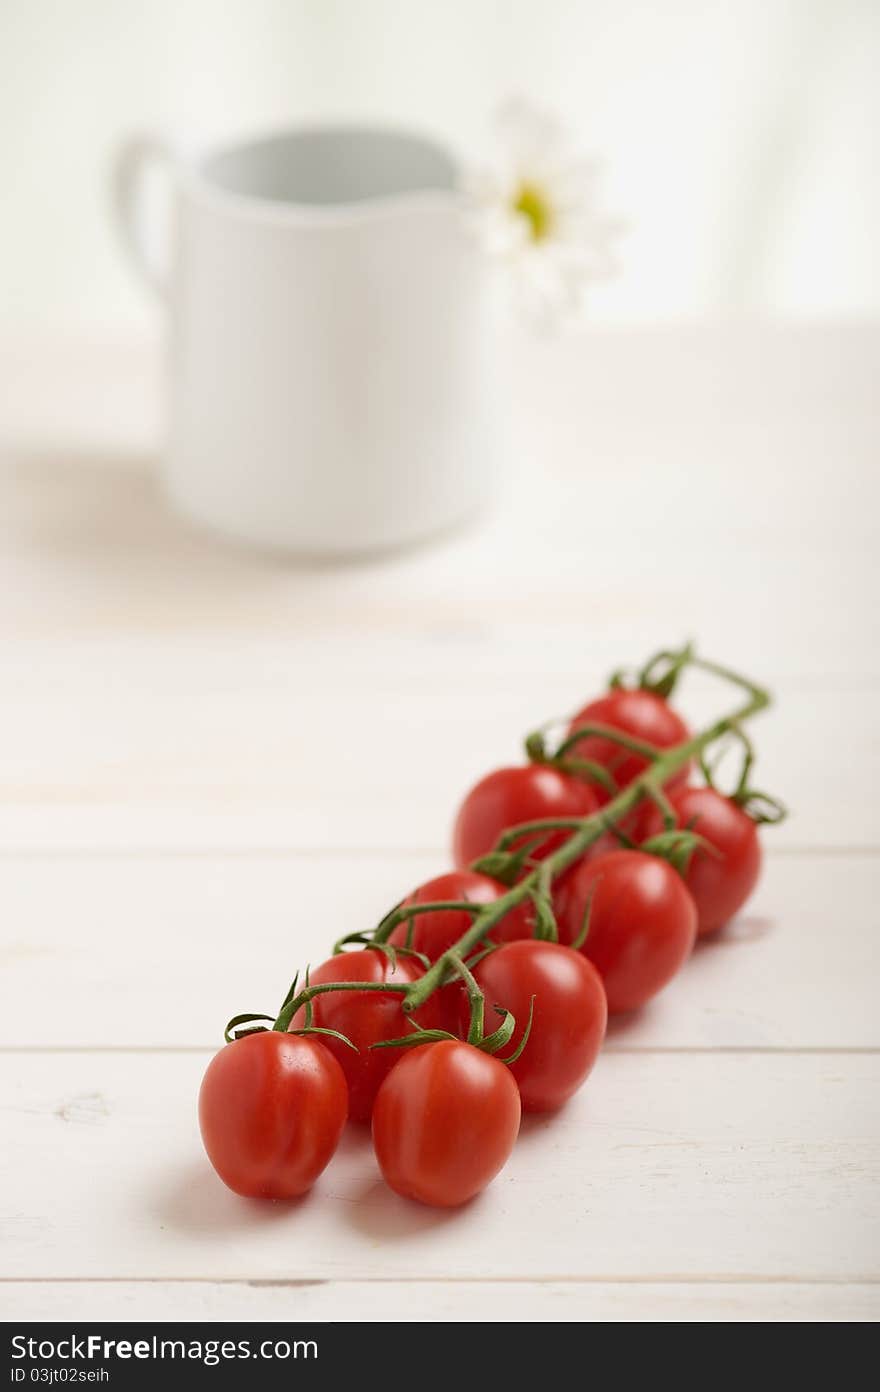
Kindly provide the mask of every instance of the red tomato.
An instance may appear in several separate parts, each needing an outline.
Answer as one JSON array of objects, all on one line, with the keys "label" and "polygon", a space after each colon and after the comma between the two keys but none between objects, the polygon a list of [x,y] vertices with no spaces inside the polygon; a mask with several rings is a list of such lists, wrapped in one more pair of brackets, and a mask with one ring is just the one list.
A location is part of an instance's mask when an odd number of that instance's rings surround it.
[{"label": "red tomato", "polygon": [[345,1078],[339,1064],[317,1038],[269,1031],[246,1036],[226,1046],[210,1061],[199,1094],[199,1123],[207,1155],[219,1176],[230,1189],[243,1196],[282,1199],[301,1195],[311,1187],[334,1153],[346,1121],[348,1100]]},{"label": "red tomato", "polygon": [[594,963],[603,979],[610,1014],[640,1007],[667,984],[690,954],[696,935],[697,917],[694,903],[680,876],[668,862],[642,852],[623,849],[578,865],[556,886],[555,905],[561,941],[572,942],[580,931],[587,902],[592,890],[589,933],[581,951]]},{"label": "red tomato", "polygon": [[[677,815],[677,826],[690,828],[717,849],[719,856],[698,848],[691,856],[684,879],[696,905],[699,935],[712,933],[734,916],[747,900],[759,877],[762,857],[757,828],[751,818],[731,800],[709,787],[685,788],[673,791],[669,798]],[[643,822],[643,840],[663,830],[663,821],[658,809],[650,807]]]},{"label": "red tomato", "polygon": [[[470,871],[452,871],[426,882],[408,896],[403,904],[425,904],[434,901],[463,900],[477,904],[490,904],[507,892],[505,886],[489,877]],[[433,961],[456,944],[471,925],[473,916],[463,911],[439,911],[414,917],[410,946]],[[433,1027],[445,1029],[454,1035],[459,1029],[460,1005],[463,992],[461,983],[453,982],[439,988],[419,1013],[420,1022],[424,1023],[427,1009]],[[493,941],[504,942],[533,936],[533,925],[527,904],[517,906],[491,930],[489,936]],[[408,925],[403,922],[393,930],[388,942],[397,946],[407,945]]]},{"label": "red tomato", "polygon": [[461,1041],[441,1041],[408,1049],[381,1085],[373,1111],[373,1141],[378,1162],[388,1186],[400,1194],[437,1207],[450,1207],[462,1204],[484,1189],[508,1160],[518,1134],[521,1112],[519,1092],[509,1069],[496,1058]]},{"label": "red tomato", "polygon": [[[454,900],[482,904],[492,903],[508,892],[505,886],[485,875],[466,870],[448,872],[421,885],[403,901],[405,905]],[[463,911],[439,911],[418,915],[412,920],[413,928],[410,946],[433,961],[456,944],[471,925],[473,916]],[[523,905],[517,905],[489,933],[493,941],[504,942],[532,936],[532,925]],[[388,942],[401,946],[407,942],[407,923],[402,923],[393,930]]]},{"label": "red tomato", "polygon": [[[401,1009],[402,997],[399,993],[339,991],[316,996],[313,1001],[313,1025],[336,1030],[347,1036],[356,1047],[357,1052],[333,1038],[325,1037],[325,1046],[339,1063],[348,1084],[350,1117],[357,1121],[368,1121],[376,1094],[385,1076],[399,1058],[399,1050],[371,1050],[369,1046],[376,1042],[405,1035],[412,1029]],[[334,981],[392,982],[405,985],[422,974],[423,968],[412,958],[400,956],[394,970],[386,954],[374,949],[335,954],[310,974],[310,984],[316,985]],[[419,1023],[427,1027],[438,1027],[433,996],[419,1014]],[[291,1029],[303,1028],[306,1012],[303,1007],[293,1018]]]},{"label": "red tomato", "polygon": [[[598,806],[593,790],[580,780],[549,766],[532,764],[500,769],[488,774],[470,790],[459,809],[453,834],[453,856],[456,866],[463,869],[493,849],[501,833],[522,823],[548,818],[581,818],[590,815]],[[569,833],[562,830],[549,833],[530,853],[533,858],[542,859],[561,845]]]},{"label": "red tomato", "polygon": [[[621,688],[612,690],[585,706],[570,722],[569,734],[589,723],[606,725],[661,749],[670,748],[689,739],[690,732],[682,720],[663,698],[647,690]],[[614,776],[620,790],[645,771],[649,761],[640,755],[627,750],[613,741],[599,736],[586,736],[570,750],[570,756],[589,759],[603,766]],[[685,767],[669,779],[667,786],[676,786],[686,780],[689,770]],[[609,794],[598,785],[592,784],[601,805],[609,801]]]},{"label": "red tomato", "polygon": [[[592,963],[566,946],[543,940],[510,942],[479,962],[473,973],[486,998],[486,1029],[495,1028],[494,1004],[512,1011],[517,1024],[510,1047],[517,1047],[528,1020],[531,998],[535,997],[532,1027],[524,1051],[509,1067],[518,1085],[524,1111],[556,1110],[582,1085],[592,1068],[603,1041],[607,1019],[607,1006],[602,980]],[[463,1012],[462,1025],[469,1024],[469,1012]]]}]

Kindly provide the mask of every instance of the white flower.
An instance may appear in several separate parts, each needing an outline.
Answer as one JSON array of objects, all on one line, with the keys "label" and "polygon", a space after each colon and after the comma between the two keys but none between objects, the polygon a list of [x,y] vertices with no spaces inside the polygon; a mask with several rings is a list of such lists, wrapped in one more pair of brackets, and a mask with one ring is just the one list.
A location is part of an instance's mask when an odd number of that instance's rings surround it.
[{"label": "white flower", "polygon": [[588,285],[615,272],[611,243],[621,226],[598,215],[596,207],[597,162],[575,153],[554,115],[516,100],[503,106],[497,117],[500,154],[496,167],[473,172],[464,182],[477,230],[486,249],[509,269],[512,294],[521,312],[532,322],[549,323],[579,312]]}]

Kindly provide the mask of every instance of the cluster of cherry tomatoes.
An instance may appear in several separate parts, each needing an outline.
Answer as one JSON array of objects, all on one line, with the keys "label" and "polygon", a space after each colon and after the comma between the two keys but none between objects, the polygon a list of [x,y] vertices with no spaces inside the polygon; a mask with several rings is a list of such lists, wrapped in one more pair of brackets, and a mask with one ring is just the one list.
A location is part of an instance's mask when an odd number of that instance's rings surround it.
[{"label": "cluster of cherry tomatoes", "polygon": [[[510,886],[479,868],[503,837],[518,880],[540,881],[540,867],[571,835],[570,827],[592,817],[649,769],[653,752],[687,745],[691,734],[662,691],[644,686],[613,688],[575,715],[563,745],[572,755],[495,770],[471,788],[458,811],[453,838],[454,869],[414,889],[395,912],[394,930],[336,953],[309,974],[305,994],[269,1028],[243,1029],[212,1059],[202,1085],[198,1110],[204,1145],[219,1176],[238,1194],[279,1199],[300,1195],[312,1185],[335,1151],[347,1119],[372,1123],[374,1150],[383,1176],[394,1191],[429,1204],[449,1207],[465,1202],[487,1185],[507,1161],[518,1133],[522,1111],[549,1112],[562,1106],[588,1077],[602,1045],[608,1014],[636,1010],[663,988],[687,960],[698,935],[714,932],[740,909],[758,879],[762,857],[755,822],[738,798],[725,796],[708,783],[692,784],[693,762],[685,759],[661,789],[606,825],[581,857],[545,886],[546,912],[536,891],[522,896],[460,957],[451,955],[486,907],[510,895]],[[435,990],[414,1006],[412,989],[441,956],[448,965]],[[663,845],[683,846],[672,830],[691,835],[689,853],[663,859]],[[510,838],[510,830],[534,822],[551,824]]]}]

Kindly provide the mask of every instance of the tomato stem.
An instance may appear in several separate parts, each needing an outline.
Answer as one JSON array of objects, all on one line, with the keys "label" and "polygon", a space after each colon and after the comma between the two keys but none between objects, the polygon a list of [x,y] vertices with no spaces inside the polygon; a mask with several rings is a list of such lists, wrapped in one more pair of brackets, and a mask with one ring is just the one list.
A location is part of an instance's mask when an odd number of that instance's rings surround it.
[{"label": "tomato stem", "polygon": [[449,955],[449,963],[461,978],[466,988],[470,1009],[470,1018],[467,1042],[478,1046],[484,1037],[485,998],[472,973],[461,957],[455,950],[451,949]]},{"label": "tomato stem", "polygon": [[294,997],[288,999],[271,1028],[275,1031],[286,1032],[293,1018],[299,1009],[308,1004],[316,995],[342,990],[372,991],[408,995],[410,983],[398,985],[386,982],[354,982],[326,982],[307,986]]},{"label": "tomato stem", "polygon": [[[747,694],[746,702],[679,745],[663,751],[625,737],[616,741],[638,747],[634,751],[645,755],[650,748],[651,766],[603,808],[578,822],[565,842],[542,862],[541,866],[524,876],[502,896],[483,907],[461,939],[437,959],[406,993],[402,1008],[407,1014],[418,1008],[440,986],[453,954],[463,958],[514,908],[532,895],[541,875],[554,879],[583,855],[605,830],[609,820],[617,821],[631,811],[645,798],[660,790],[670,777],[721,736],[769,706],[771,694],[749,679],[719,664],[699,658],[689,649],[684,662],[738,686]],[[603,726],[586,727],[609,737],[620,735]],[[519,834],[523,828],[515,828],[514,835]]]},{"label": "tomato stem", "polygon": [[647,786],[646,791],[651,800],[655,803],[662,817],[665,830],[674,830],[676,826],[676,813],[664,790],[653,786]]},{"label": "tomato stem", "polygon": [[[697,657],[689,646],[680,652],[660,653],[643,669],[642,678],[657,690],[689,665],[740,687],[747,699],[737,708],[673,748],[662,750],[605,725],[586,725],[564,740],[554,756],[541,758],[537,739],[530,735],[526,749],[537,762],[554,762],[581,739],[594,735],[606,738],[651,761],[647,769],[599,810],[582,819],[543,819],[505,830],[490,855],[511,861],[518,853],[507,850],[512,843],[533,832],[560,830],[571,832],[563,844],[512,885],[505,894],[486,904],[455,900],[395,906],[366,940],[382,946],[398,925],[422,914],[441,911],[466,912],[473,920],[463,936],[432,963],[418,980],[398,985],[390,982],[331,982],[305,985],[297,995],[292,987],[271,1029],[286,1033],[297,1011],[321,994],[340,990],[385,992],[402,996],[402,1010],[411,1015],[453,974],[463,979],[471,1005],[469,1039],[491,1049],[504,1047],[515,1025],[508,1011],[493,1034],[485,1037],[485,999],[465,960],[481,945],[491,943],[490,932],[509,912],[528,899],[549,898],[549,886],[605,833],[648,797],[658,805],[668,825],[670,807],[663,789],[668,780],[695,757],[701,760],[706,747],[731,731],[745,743],[745,766],[737,795],[761,800],[762,795],[748,792],[745,786],[751,763],[751,749],[738,727],[770,704],[770,693],[747,678],[722,665]],[[272,1017],[251,1015],[237,1017],[227,1028],[227,1040],[231,1026]],[[670,668],[656,684],[652,680],[658,664]],[[774,803],[765,816],[784,814]],[[416,1041],[405,1039],[390,1042],[400,1044]]]},{"label": "tomato stem", "polygon": [[[518,824],[501,834],[492,852],[507,850],[522,837],[531,833],[558,830],[577,830],[583,823],[583,818],[546,818]],[[540,839],[536,838],[534,844],[540,844]]]},{"label": "tomato stem", "polygon": [[420,904],[400,905],[386,915],[372,935],[372,941],[379,943],[386,942],[396,927],[420,914],[443,911],[466,912],[475,917],[481,910],[483,905],[467,900],[450,900]]},{"label": "tomato stem", "polygon": [[575,747],[586,738],[600,738],[616,744],[653,762],[662,755],[656,746],[625,733],[613,727],[599,723],[592,722],[580,726],[563,741],[555,752],[554,761],[565,757],[569,750]]},{"label": "tomato stem", "polygon": [[681,673],[693,658],[692,643],[688,643],[678,651],[662,651],[650,659],[638,674],[638,682],[640,689],[646,690],[667,699],[673,692]]}]

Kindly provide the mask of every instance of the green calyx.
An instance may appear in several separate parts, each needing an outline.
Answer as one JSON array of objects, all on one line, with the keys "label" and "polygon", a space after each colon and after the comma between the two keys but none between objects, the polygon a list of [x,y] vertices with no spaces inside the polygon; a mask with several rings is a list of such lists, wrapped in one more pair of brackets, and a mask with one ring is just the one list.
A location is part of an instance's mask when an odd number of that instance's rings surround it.
[{"label": "green calyx", "polygon": [[[704,750],[700,755],[700,766],[707,785],[727,797],[744,811],[757,824],[777,825],[788,815],[786,806],[774,797],[751,786],[751,775],[755,760],[755,752],[753,744],[738,722],[731,722],[714,760],[710,762]],[[717,771],[731,740],[740,747],[742,759],[737,782],[732,792],[726,794],[717,785]]]},{"label": "green calyx", "polygon": [[566,748],[575,746],[584,736],[578,733],[560,745],[554,753],[549,750],[547,744],[547,727],[543,727],[528,734],[525,740],[525,752],[530,762],[545,765],[576,776],[585,782],[598,784],[611,798],[618,792],[618,785],[612,773],[602,765],[593,760],[567,753]]},{"label": "green calyx", "polygon": [[721,858],[718,849],[704,838],[698,835],[689,828],[665,830],[643,842],[639,848],[643,852],[666,860],[683,878],[686,874],[691,858],[695,851],[699,850],[716,858]]},{"label": "green calyx", "polygon": [[629,688],[647,691],[665,699],[672,695],[682,674],[689,665],[696,661],[692,643],[687,643],[679,650],[662,650],[651,657],[642,668],[632,671],[628,669],[619,669],[612,674],[609,683],[611,689]]}]

